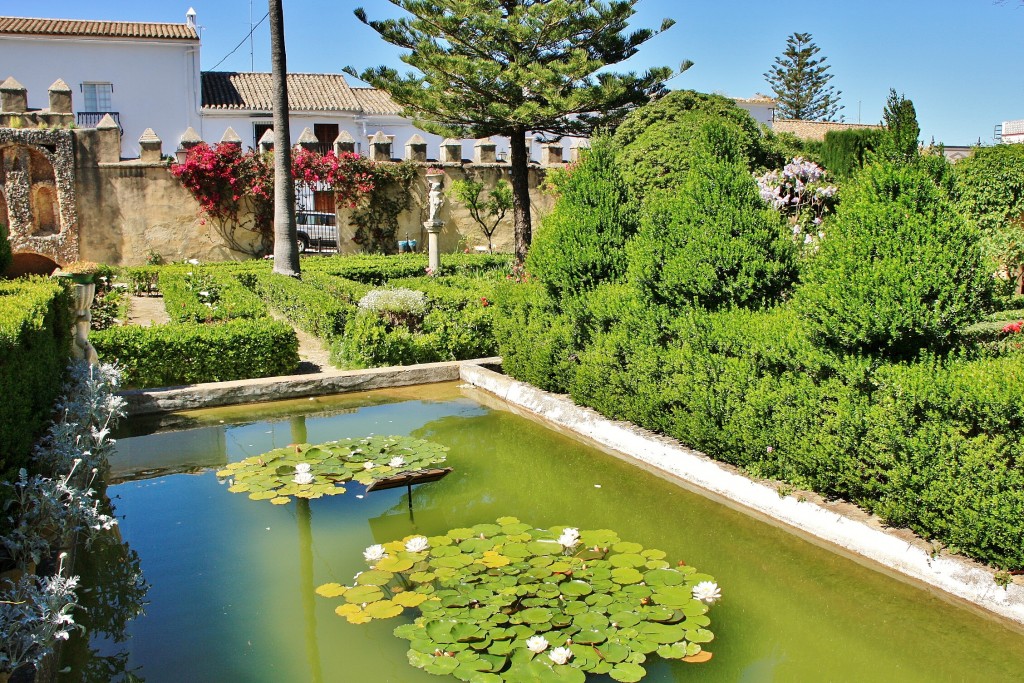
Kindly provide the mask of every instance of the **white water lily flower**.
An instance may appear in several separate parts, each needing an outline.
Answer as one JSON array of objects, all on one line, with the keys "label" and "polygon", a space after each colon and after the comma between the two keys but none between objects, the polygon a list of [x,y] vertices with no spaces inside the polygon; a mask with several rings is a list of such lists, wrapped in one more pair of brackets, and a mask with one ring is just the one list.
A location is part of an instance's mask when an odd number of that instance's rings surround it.
[{"label": "white water lily flower", "polygon": [[427,538],[423,536],[415,536],[406,541],[405,547],[408,552],[421,552],[429,549],[429,543]]},{"label": "white water lily flower", "polygon": [[389,556],[388,555],[383,545],[377,544],[369,547],[363,552],[364,558],[367,562],[375,562]]},{"label": "white water lily flower", "polygon": [[721,598],[721,592],[717,583],[709,581],[705,581],[699,583],[693,587],[692,592],[693,598],[705,603],[711,605]]},{"label": "white water lily flower", "polygon": [[400,456],[396,456],[389,461],[389,466],[395,468],[401,467],[406,464],[404,459]]},{"label": "white water lily flower", "polygon": [[552,662],[559,665],[565,664],[572,658],[573,654],[569,648],[565,647],[556,647],[548,655]]},{"label": "white water lily flower", "polygon": [[372,461],[366,461],[364,464],[363,468],[368,471],[374,469],[375,465]]},{"label": "white water lily flower", "polygon": [[580,538],[578,529],[574,528],[565,528],[557,542],[566,548],[571,548],[579,543],[579,538]]},{"label": "white water lily flower", "polygon": [[295,466],[296,473],[308,473],[311,469],[311,465],[308,463],[300,463]]},{"label": "white water lily flower", "polygon": [[526,645],[529,650],[534,653],[542,653],[549,645],[548,641],[542,635],[536,635],[527,639]]},{"label": "white water lily flower", "polygon": [[314,483],[314,477],[310,472],[306,471],[307,472],[297,472],[295,476],[292,481],[297,484],[302,485],[308,485]]}]

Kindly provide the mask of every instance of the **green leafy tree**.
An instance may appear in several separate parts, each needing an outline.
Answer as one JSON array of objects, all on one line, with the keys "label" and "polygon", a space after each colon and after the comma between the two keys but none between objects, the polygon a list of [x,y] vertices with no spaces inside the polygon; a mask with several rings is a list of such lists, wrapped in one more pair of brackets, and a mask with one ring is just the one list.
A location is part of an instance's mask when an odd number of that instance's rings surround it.
[{"label": "green leafy tree", "polygon": [[274,157],[274,259],[273,272],[293,277],[301,277],[295,215],[295,201],[294,182],[291,171],[291,148],[289,124],[289,109],[286,78],[287,72],[282,0],[269,0],[273,99]]},{"label": "green leafy tree", "polygon": [[1008,279],[1014,281],[1017,293],[1024,293],[1024,145],[1009,144],[976,149],[972,155],[953,166],[954,182],[953,193],[959,209],[980,228],[986,254],[995,268],[1002,271]]},{"label": "green leafy tree", "polygon": [[775,63],[764,76],[774,92],[779,105],[779,114],[783,118],[818,121],[834,121],[839,111],[843,108],[839,101],[841,93],[828,84],[833,77],[828,71],[830,67],[826,62],[827,58],[817,56],[821,49],[813,42],[811,33],[793,33],[787,40],[787,45],[783,54],[775,59]]},{"label": "green leafy tree", "polygon": [[512,207],[512,192],[510,184],[502,179],[484,196],[485,187],[483,182],[467,179],[453,181],[449,194],[465,206],[473,219],[487,238],[489,252],[493,253],[492,237],[498,226]]},{"label": "green leafy tree", "polygon": [[608,3],[581,0],[389,0],[412,16],[370,21],[361,7],[354,13],[386,41],[407,51],[400,58],[415,71],[402,75],[392,68],[378,67],[358,73],[350,67],[345,71],[389,93],[423,129],[447,136],[481,138],[497,135],[509,137],[510,142],[516,257],[524,261],[532,236],[528,175],[527,133],[549,136],[589,135],[595,128],[619,121],[626,112],[662,91],[664,82],[676,73],[668,67],[653,68],[644,73],[615,74],[605,69],[636,54],[641,44],[674,24],[666,19],[658,30],[642,29],[626,33],[627,23],[638,0],[616,0]]},{"label": "green leafy tree", "polygon": [[898,94],[891,88],[883,114],[885,129],[875,153],[884,160],[894,163],[914,163],[918,158],[920,129],[913,103],[902,94]]}]

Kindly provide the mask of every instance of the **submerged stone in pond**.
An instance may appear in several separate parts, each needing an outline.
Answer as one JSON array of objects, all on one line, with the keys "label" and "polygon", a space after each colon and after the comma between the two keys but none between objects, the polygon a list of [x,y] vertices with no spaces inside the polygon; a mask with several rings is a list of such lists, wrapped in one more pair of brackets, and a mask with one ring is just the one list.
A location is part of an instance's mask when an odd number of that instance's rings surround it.
[{"label": "submerged stone in pond", "polygon": [[431,468],[445,461],[448,448],[425,440],[402,436],[371,436],[363,438],[349,438],[315,445],[301,444],[280,448],[230,464],[216,473],[218,477],[232,479],[229,492],[248,493],[252,500],[268,500],[274,504],[287,504],[293,498],[315,499],[327,495],[345,494],[343,483],[352,480],[368,486],[393,478]]},{"label": "submerged stone in pond", "polygon": [[587,674],[608,674],[616,681],[638,681],[647,674],[642,665],[650,655],[692,663],[707,662],[712,656],[700,644],[712,641],[708,608],[721,594],[713,579],[689,566],[671,567],[664,552],[621,541],[613,531],[557,527],[536,530],[512,517],[501,517],[497,523],[454,529],[440,537],[411,537],[372,547],[363,554],[371,569],[358,575],[353,587],[325,584],[316,590],[322,597],[345,597],[335,613],[357,624],[396,616],[408,608],[419,608],[421,615],[412,623],[395,628],[395,635],[410,641],[409,663],[431,673],[496,683],[585,681]]}]

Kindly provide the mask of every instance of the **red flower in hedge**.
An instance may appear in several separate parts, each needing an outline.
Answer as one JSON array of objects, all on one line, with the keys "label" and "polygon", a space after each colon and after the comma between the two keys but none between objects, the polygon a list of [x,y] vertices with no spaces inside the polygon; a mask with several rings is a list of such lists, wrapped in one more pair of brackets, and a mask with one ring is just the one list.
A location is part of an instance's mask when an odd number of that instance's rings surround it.
[{"label": "red flower in hedge", "polygon": [[1024,325],[1024,321],[1017,321],[1008,324],[1002,328],[1002,333],[1020,333]]}]

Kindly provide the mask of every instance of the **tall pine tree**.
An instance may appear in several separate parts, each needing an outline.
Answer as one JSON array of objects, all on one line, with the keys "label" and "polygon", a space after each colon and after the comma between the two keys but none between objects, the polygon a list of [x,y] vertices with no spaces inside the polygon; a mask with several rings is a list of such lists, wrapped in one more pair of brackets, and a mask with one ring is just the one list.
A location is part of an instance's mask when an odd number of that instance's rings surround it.
[{"label": "tall pine tree", "polygon": [[779,105],[778,111],[781,118],[817,121],[835,121],[838,113],[843,107],[839,102],[841,92],[828,85],[833,76],[828,70],[825,57],[815,57],[821,51],[814,43],[810,33],[793,33],[787,40],[787,45],[783,54],[775,59],[775,64],[764,76],[774,92]]},{"label": "tall pine tree", "polygon": [[392,68],[378,67],[358,73],[350,67],[345,71],[387,92],[423,129],[446,136],[480,138],[496,135],[510,138],[516,257],[522,262],[532,237],[527,169],[528,161],[527,134],[539,134],[555,139],[567,135],[589,136],[595,128],[612,124],[634,107],[645,102],[663,89],[663,83],[678,72],[664,66],[642,73],[614,74],[603,69],[635,55],[640,45],[674,24],[666,19],[658,30],[642,29],[626,33],[627,23],[638,0],[620,0],[606,3],[585,0],[389,0],[412,16],[370,22],[361,7],[354,14],[390,43],[404,49],[402,60],[416,71],[402,75]]}]

